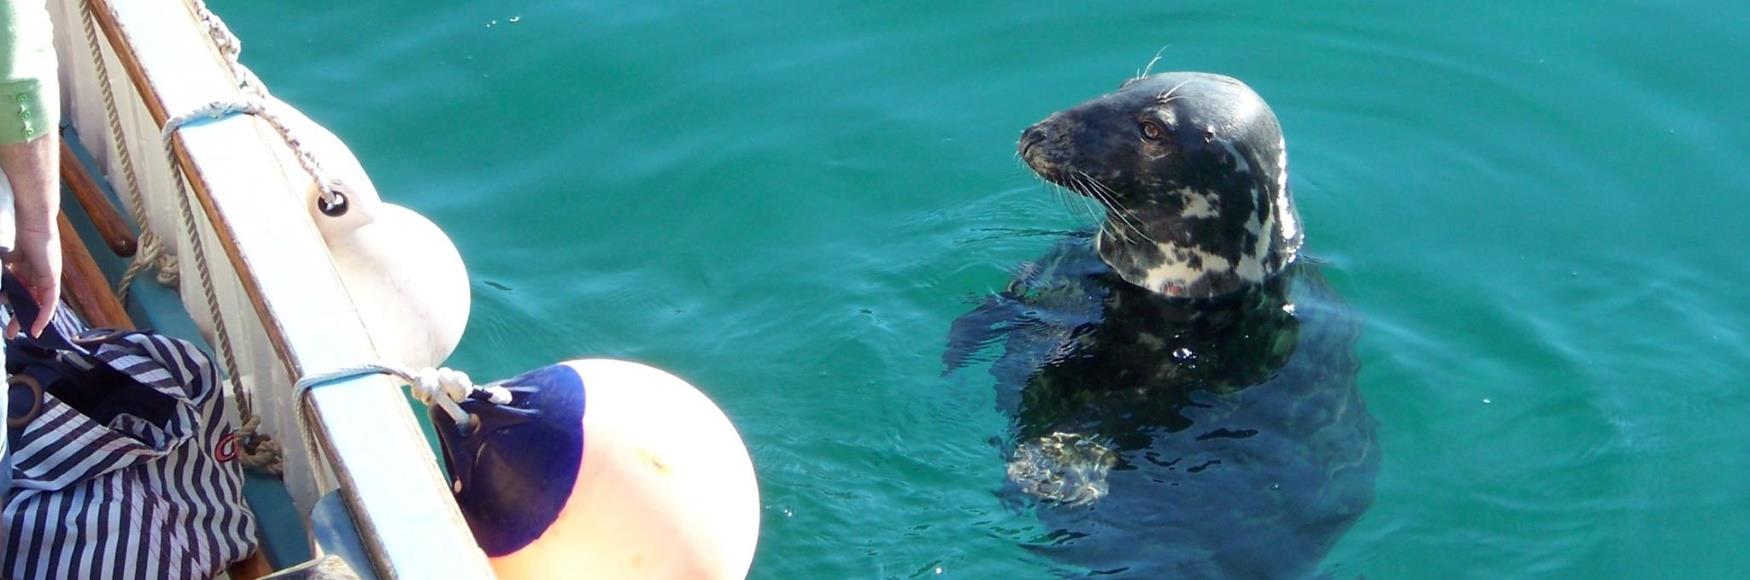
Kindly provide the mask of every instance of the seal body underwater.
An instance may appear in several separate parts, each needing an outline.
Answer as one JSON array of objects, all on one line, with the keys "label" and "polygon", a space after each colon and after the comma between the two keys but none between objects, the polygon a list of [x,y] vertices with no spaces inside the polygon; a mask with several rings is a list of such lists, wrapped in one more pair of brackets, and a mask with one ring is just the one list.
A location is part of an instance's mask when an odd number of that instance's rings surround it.
[{"label": "seal body underwater", "polygon": [[1117,91],[1054,114],[1023,132],[1018,154],[1039,177],[1103,205],[1106,214],[1097,231],[1062,239],[1039,260],[1022,266],[1014,282],[954,322],[944,360],[950,373],[969,365],[986,345],[1002,344],[989,369],[997,384],[997,406],[1014,420],[1012,438],[1006,446],[1009,497],[1034,508],[1052,533],[1029,547],[1066,566],[1104,575],[1145,578],[1293,578],[1313,575],[1327,551],[1371,504],[1379,457],[1374,423],[1356,387],[1358,319],[1323,281],[1316,264],[1299,255],[1304,235],[1287,183],[1285,142],[1274,114],[1253,90],[1233,78],[1203,73],[1166,73],[1127,80]]}]

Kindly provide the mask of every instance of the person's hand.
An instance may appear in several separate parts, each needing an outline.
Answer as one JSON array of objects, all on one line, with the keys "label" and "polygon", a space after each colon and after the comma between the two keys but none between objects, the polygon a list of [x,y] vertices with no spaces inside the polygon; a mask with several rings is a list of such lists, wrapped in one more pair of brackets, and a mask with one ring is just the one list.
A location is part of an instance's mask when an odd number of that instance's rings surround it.
[{"label": "person's hand", "polygon": [[[58,229],[52,224],[47,228],[27,227],[21,223],[16,233],[15,248],[8,257],[6,265],[23,284],[40,307],[36,321],[30,321],[30,335],[37,338],[46,329],[59,305],[62,258]],[[7,338],[15,337],[19,329],[19,320],[12,319],[4,331]]]},{"label": "person's hand", "polygon": [[[41,308],[37,321],[29,321],[31,336],[36,337],[47,327],[59,303],[62,262],[58,225],[60,191],[58,134],[51,132],[24,143],[0,145],[0,170],[4,171],[12,188],[15,213],[15,237],[12,251],[5,258],[6,266],[22,281]],[[14,320],[6,327],[5,336],[10,338],[16,335],[20,321]]]}]

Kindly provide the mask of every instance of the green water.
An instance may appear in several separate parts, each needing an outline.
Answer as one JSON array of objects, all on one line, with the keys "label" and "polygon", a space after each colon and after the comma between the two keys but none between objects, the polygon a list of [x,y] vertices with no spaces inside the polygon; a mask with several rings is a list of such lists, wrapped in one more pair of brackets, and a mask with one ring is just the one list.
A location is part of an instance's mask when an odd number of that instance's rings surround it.
[{"label": "green water", "polygon": [[1034,516],[999,504],[1007,420],[993,408],[994,390],[938,376],[946,329],[975,296],[1002,287],[1013,264],[1039,256],[1061,231],[1083,225],[1013,160],[1019,130],[1049,113],[1114,87],[1166,46],[1159,69],[1216,71],[1246,79],[1272,104],[1287,132],[1294,190],[1316,255],[1338,291],[1366,317],[1359,386],[1375,419],[1383,458],[1372,508],[1327,556],[1322,569],[1339,578],[1736,577],[1750,569],[1750,355],[1745,154],[1750,150],[1750,4],[1741,1],[1477,3],[1065,3],[957,5],[930,2],[745,3],[215,2],[244,42],[244,59],[281,95],[350,143],[387,199],[416,208],[447,229],[475,279],[472,321],[452,365],[493,378],[574,356],[609,355],[652,362],[693,380],[725,409],[751,447],[764,497],[755,578],[1041,577],[1047,565],[1022,547],[1044,531]]}]

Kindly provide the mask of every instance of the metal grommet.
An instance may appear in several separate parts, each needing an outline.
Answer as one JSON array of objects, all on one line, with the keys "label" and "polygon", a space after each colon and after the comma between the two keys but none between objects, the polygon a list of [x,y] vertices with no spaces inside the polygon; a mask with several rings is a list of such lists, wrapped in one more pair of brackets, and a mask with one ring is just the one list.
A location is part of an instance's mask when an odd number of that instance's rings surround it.
[{"label": "metal grommet", "polygon": [[42,411],[44,400],[44,390],[39,381],[28,375],[20,374],[9,377],[8,382],[8,393],[9,403],[14,403],[18,401],[11,401],[12,391],[22,388],[27,389],[31,395],[30,405],[27,411],[20,413],[17,407],[9,406],[6,426],[10,429],[21,429],[29,425]]},{"label": "metal grommet", "polygon": [[330,217],[340,217],[346,214],[349,208],[349,203],[347,197],[343,194],[339,192],[333,192],[335,203],[329,204],[325,196],[318,196],[316,203],[317,207],[321,213]]}]

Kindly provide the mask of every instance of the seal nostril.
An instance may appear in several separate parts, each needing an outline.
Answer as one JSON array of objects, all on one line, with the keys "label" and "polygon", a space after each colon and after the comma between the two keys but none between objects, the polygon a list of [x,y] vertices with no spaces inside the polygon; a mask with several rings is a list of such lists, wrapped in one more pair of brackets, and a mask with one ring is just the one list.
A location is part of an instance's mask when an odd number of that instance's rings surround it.
[{"label": "seal nostril", "polygon": [[1020,154],[1024,158],[1028,158],[1032,151],[1044,138],[1043,131],[1036,125],[1027,129],[1023,132],[1018,146]]}]

